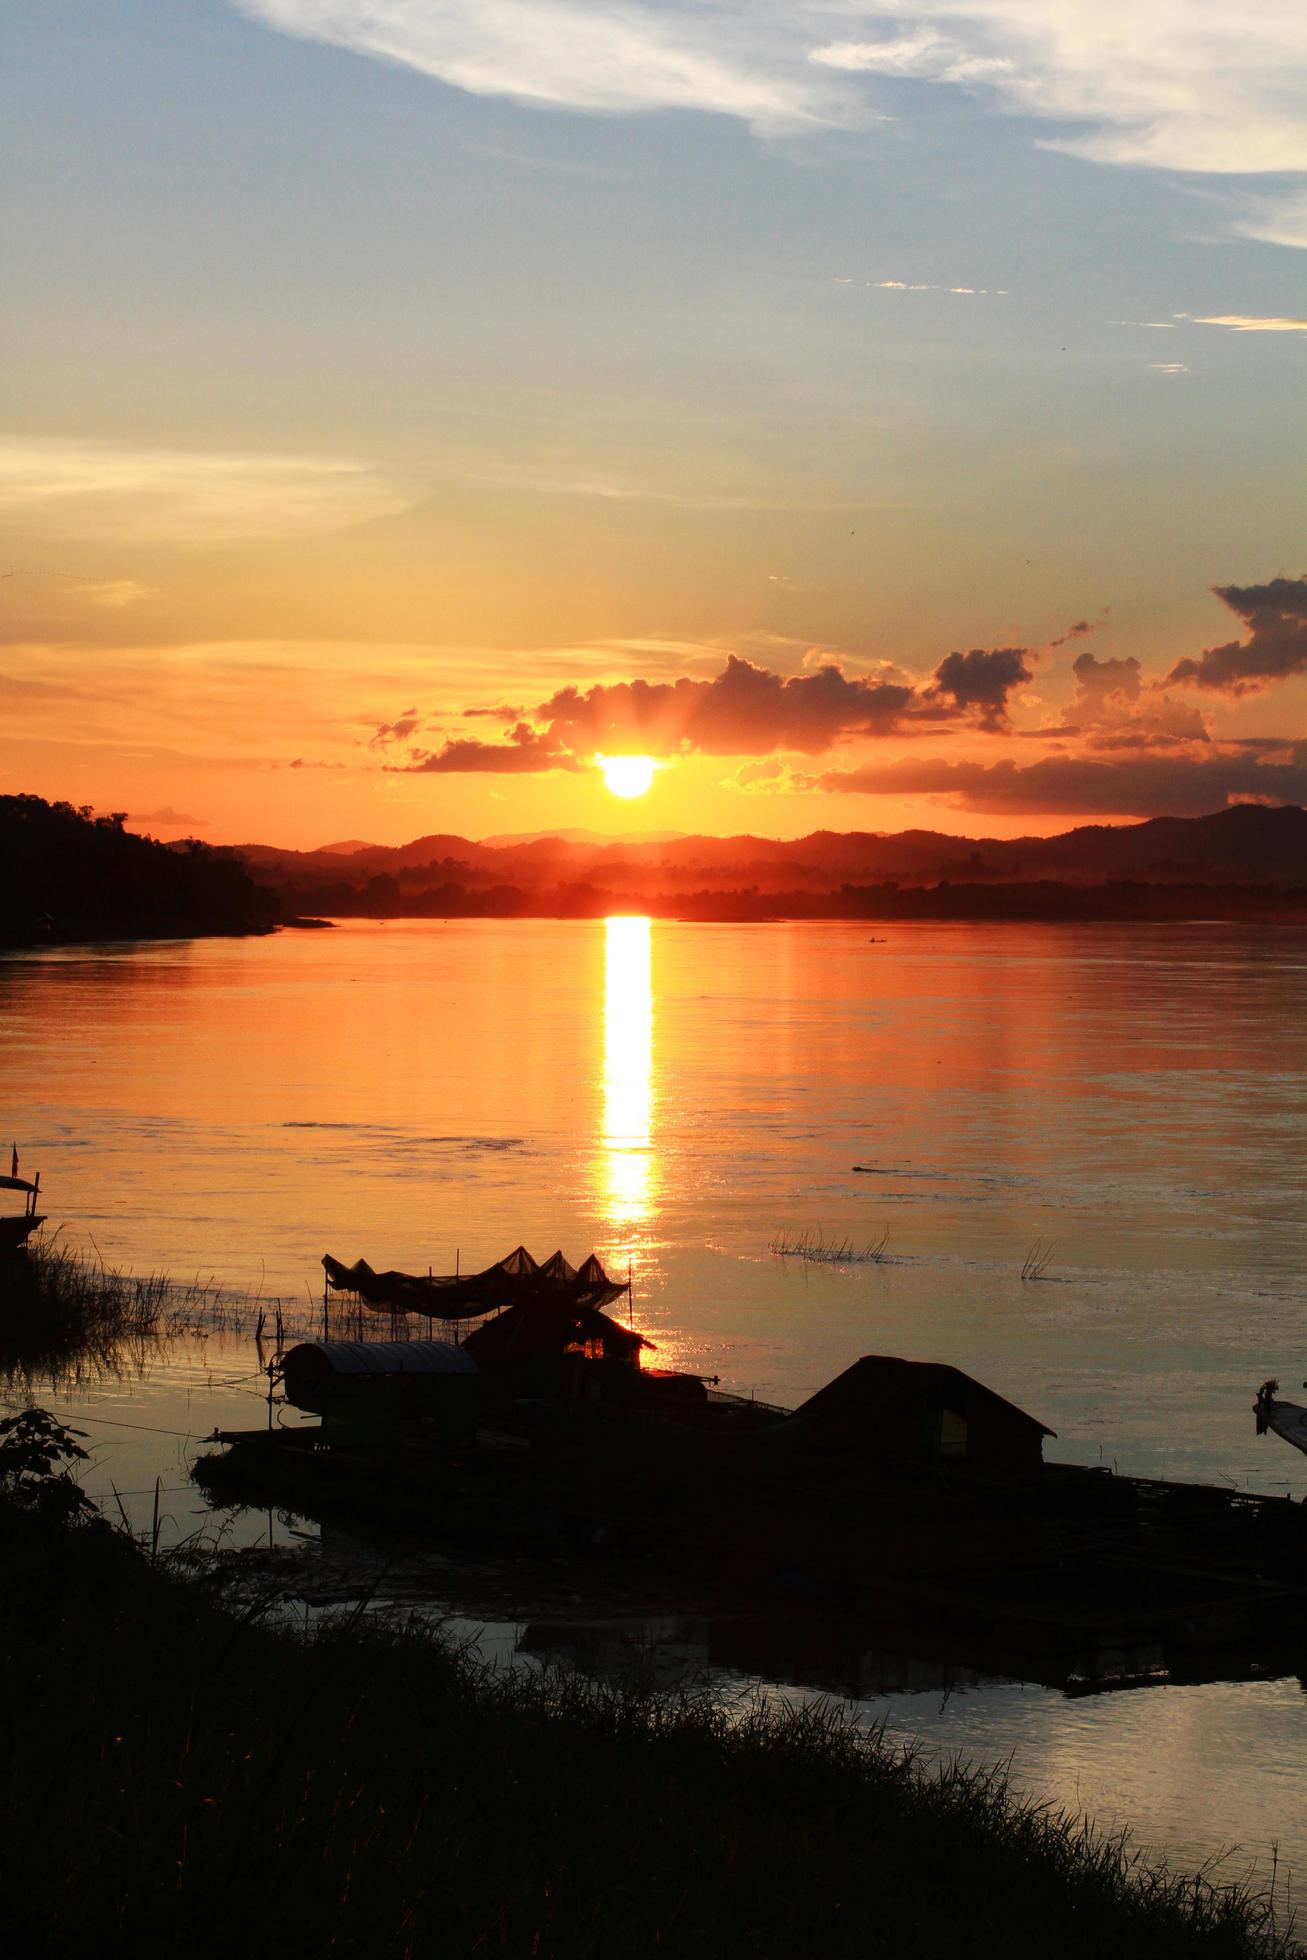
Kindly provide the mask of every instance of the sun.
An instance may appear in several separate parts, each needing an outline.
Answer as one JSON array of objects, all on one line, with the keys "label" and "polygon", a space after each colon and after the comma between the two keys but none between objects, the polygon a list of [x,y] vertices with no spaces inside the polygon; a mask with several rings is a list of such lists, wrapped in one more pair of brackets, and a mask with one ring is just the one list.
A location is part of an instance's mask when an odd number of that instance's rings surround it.
[{"label": "sun", "polygon": [[596,759],[608,790],[619,798],[632,799],[645,794],[652,784],[657,766],[653,758],[643,755],[599,756]]}]

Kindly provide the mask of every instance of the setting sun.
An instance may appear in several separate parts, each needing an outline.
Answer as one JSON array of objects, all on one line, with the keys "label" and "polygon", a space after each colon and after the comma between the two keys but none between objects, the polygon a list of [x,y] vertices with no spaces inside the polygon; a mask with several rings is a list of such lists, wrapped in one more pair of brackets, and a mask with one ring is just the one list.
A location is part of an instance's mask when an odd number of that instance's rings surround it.
[{"label": "setting sun", "polygon": [[651,786],[657,765],[650,756],[634,755],[605,757],[601,755],[596,757],[608,790],[615,795],[624,798],[636,798],[646,793]]}]

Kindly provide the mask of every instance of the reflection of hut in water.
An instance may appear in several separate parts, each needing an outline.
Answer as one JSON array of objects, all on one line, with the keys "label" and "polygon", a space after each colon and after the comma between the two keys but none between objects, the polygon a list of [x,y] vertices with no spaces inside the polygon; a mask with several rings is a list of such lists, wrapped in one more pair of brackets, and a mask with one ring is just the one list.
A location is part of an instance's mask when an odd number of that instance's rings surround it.
[{"label": "reflection of hut in water", "polygon": [[1043,1438],[1055,1432],[990,1389],[951,1365],[866,1355],[805,1402],[795,1414],[802,1421],[804,1442],[817,1450],[856,1450],[915,1463],[949,1463],[999,1475],[1034,1473],[1041,1467]]}]

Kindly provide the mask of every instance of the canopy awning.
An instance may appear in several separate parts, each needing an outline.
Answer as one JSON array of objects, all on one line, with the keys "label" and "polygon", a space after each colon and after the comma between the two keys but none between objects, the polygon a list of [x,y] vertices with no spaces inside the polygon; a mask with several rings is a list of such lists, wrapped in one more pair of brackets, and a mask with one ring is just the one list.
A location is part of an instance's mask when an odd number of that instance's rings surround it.
[{"label": "canopy awning", "polygon": [[578,1270],[571,1267],[559,1251],[540,1266],[521,1245],[503,1259],[476,1274],[415,1276],[398,1271],[375,1272],[362,1258],[349,1266],[327,1254],[321,1259],[328,1283],[334,1290],[351,1293],[373,1310],[412,1313],[451,1321],[475,1318],[510,1307],[548,1302],[581,1310],[598,1310],[628,1291],[628,1282],[613,1282],[593,1253]]}]

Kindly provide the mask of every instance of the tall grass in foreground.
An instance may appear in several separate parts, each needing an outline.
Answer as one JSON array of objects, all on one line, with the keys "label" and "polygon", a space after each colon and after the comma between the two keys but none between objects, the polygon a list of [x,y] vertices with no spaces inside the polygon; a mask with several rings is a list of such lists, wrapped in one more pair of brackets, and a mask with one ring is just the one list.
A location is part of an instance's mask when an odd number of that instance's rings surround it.
[{"label": "tall grass in foreground", "polygon": [[262,1621],[254,1608],[234,1616],[94,1520],[56,1524],[0,1493],[0,1633],[8,1658],[0,1677],[0,1892],[13,1951],[61,1954],[468,1956],[678,1956],[678,1960],[866,1960],[866,1956],[1053,1954],[1060,1960],[1285,1956],[1292,1943],[1267,1904],[1239,1889],[1154,1868],[1071,1818],[1012,1799],[999,1775],[954,1769],[937,1776],[829,1708],[788,1713],[760,1704],[729,1712],[708,1698],[667,1699],[560,1675],[494,1677],[428,1631],[336,1622],[306,1641]]}]

